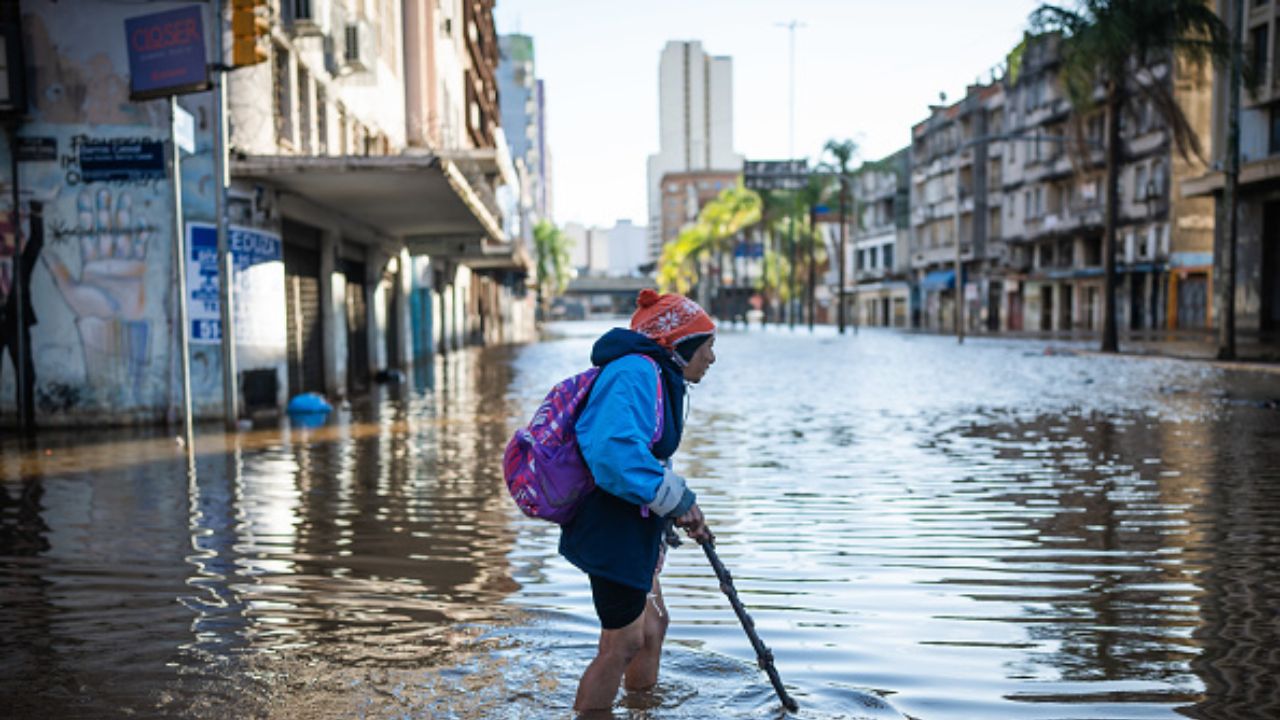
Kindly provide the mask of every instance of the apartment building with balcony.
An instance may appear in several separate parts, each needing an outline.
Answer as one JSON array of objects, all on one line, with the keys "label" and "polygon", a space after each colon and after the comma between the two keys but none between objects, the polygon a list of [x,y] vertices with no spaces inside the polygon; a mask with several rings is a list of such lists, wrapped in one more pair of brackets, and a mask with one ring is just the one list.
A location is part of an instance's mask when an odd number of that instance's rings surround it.
[{"label": "apartment building with balcony", "polygon": [[228,100],[232,220],[264,222],[281,234],[285,249],[286,301],[290,326],[289,373],[291,391],[312,390],[339,397],[367,386],[377,370],[407,366],[470,343],[504,341],[527,335],[532,311],[525,289],[524,249],[503,218],[518,210],[511,193],[504,208],[498,188],[518,186],[500,125],[495,74],[498,50],[490,0],[448,0],[437,3],[281,0],[273,27],[271,60],[229,75]]},{"label": "apartment building with balcony", "polygon": [[[846,250],[847,283],[846,295],[855,311],[848,316],[860,325],[886,327],[909,327],[911,322],[910,303],[911,288],[909,280],[910,250],[910,151],[905,148],[862,169],[851,183],[851,196],[856,202],[856,221],[851,224]],[[831,257],[838,257],[838,226],[828,235]],[[838,274],[833,271],[829,273],[829,284],[838,284]]]},{"label": "apartment building with balcony", "polygon": [[[1240,158],[1236,272],[1235,315],[1237,332],[1246,337],[1255,337],[1269,344],[1280,342],[1280,47],[1280,8],[1271,0],[1249,0],[1244,9],[1246,50],[1258,77],[1257,87],[1242,89],[1240,97]],[[1226,213],[1223,196],[1229,92],[1229,79],[1224,69],[1214,71],[1210,116],[1211,134],[1209,168],[1183,183],[1183,195],[1189,198],[1211,199],[1221,220],[1216,230],[1214,265],[1218,279],[1224,264]],[[1234,11],[1232,0],[1219,0],[1215,8],[1229,23]],[[1205,266],[1210,258],[1204,253],[1177,260],[1183,263]],[[1210,303],[1216,310],[1224,305],[1218,293],[1213,293]]]},{"label": "apartment building with balcony", "polygon": [[[1105,117],[1101,108],[1077,121],[1059,80],[1059,40],[1055,35],[1027,39],[1018,76],[1005,78],[1005,150],[1001,176],[1005,199],[1001,231],[1008,250],[1002,329],[1094,333],[1102,329],[1104,283],[1102,246],[1105,215]],[[1134,98],[1121,117],[1122,163],[1119,179],[1120,205],[1117,232],[1117,313],[1119,328],[1130,330],[1204,327],[1206,307],[1212,215],[1206,202],[1183,199],[1175,188],[1187,177],[1193,164],[1181,158],[1163,121],[1149,100]],[[1196,131],[1208,130],[1202,108],[1207,102],[1207,85],[1200,75],[1166,60],[1141,71],[1164,87],[1182,106]]]},{"label": "apartment building with balcony", "polygon": [[1001,157],[1003,145],[998,139],[1004,99],[1003,87],[997,83],[969,86],[965,97],[954,104],[931,106],[929,118],[913,126],[910,162],[910,266],[915,288],[912,300],[912,325],[938,331],[955,331],[957,299],[965,303],[964,323],[971,330],[987,320],[991,310],[986,296],[992,269],[1000,267],[1003,257],[998,210],[1002,203],[1003,190],[989,181],[992,159]]}]

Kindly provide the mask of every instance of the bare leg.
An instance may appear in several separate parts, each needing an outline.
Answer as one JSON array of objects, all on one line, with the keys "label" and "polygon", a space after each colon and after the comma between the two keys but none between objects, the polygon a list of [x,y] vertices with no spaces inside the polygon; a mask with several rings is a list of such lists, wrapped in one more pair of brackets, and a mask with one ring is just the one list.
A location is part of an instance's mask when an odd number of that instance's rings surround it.
[{"label": "bare leg", "polygon": [[611,709],[624,673],[631,661],[645,647],[645,619],[648,614],[647,608],[645,613],[623,628],[611,630],[602,630],[596,657],[589,665],[580,680],[573,709],[579,712]]},{"label": "bare leg", "polygon": [[662,647],[669,621],[657,575],[655,573],[652,589],[643,614],[644,645],[627,666],[625,672],[625,688],[630,691],[649,689],[657,683]]}]

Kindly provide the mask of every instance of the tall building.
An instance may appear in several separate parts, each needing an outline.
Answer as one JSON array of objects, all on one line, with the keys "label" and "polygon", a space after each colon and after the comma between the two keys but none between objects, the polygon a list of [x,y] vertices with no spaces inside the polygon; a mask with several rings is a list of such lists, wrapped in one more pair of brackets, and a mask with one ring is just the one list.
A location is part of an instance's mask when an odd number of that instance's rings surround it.
[{"label": "tall building", "polygon": [[500,59],[497,75],[501,122],[519,181],[519,194],[522,234],[527,238],[531,238],[532,225],[541,219],[549,218],[547,164],[544,154],[545,142],[545,126],[543,94],[543,81],[536,77],[534,45],[533,38],[527,35],[511,34],[499,37]]},{"label": "tall building", "polygon": [[647,227],[633,224],[629,219],[617,220],[613,227],[608,230],[608,271],[611,276],[633,276],[641,274],[640,267],[648,262]]},{"label": "tall building", "polygon": [[741,171],[742,157],[733,151],[732,88],[732,59],[724,56],[707,56],[699,41],[669,41],[662,51],[659,68],[659,151],[648,158],[649,253],[651,262],[659,257],[663,241],[663,176],[675,173],[720,171],[737,175]]}]

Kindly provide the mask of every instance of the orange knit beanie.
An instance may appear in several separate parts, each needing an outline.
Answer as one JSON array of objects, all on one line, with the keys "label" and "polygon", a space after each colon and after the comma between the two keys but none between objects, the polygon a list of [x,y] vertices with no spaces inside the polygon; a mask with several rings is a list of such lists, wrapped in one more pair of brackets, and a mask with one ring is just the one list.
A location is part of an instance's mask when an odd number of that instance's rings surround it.
[{"label": "orange knit beanie", "polygon": [[680,341],[694,337],[715,334],[715,325],[707,313],[696,302],[677,294],[660,294],[652,289],[644,289],[639,293],[636,310],[631,319],[630,328],[649,337],[665,348],[673,350]]}]

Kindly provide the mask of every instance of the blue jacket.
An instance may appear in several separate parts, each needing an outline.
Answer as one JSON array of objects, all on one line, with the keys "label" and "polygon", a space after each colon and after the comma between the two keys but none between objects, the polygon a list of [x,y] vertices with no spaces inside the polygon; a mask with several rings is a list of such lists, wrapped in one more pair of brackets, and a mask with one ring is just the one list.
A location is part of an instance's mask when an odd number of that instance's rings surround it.
[{"label": "blue jacket", "polygon": [[[677,450],[682,434],[685,385],[682,372],[672,359],[670,352],[642,334],[616,328],[600,338],[593,348],[592,363],[603,368],[575,426],[578,444],[597,485],[571,522],[563,526],[559,552],[584,572],[644,590],[651,588],[666,519],[641,510],[654,496],[663,479],[663,461]],[[655,374],[655,362],[660,373],[663,398],[663,433],[651,450],[649,444],[655,431],[658,378]],[[697,499],[688,491],[671,516],[683,514]],[[644,355],[656,361],[652,363],[635,355]]]}]

